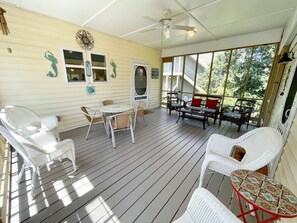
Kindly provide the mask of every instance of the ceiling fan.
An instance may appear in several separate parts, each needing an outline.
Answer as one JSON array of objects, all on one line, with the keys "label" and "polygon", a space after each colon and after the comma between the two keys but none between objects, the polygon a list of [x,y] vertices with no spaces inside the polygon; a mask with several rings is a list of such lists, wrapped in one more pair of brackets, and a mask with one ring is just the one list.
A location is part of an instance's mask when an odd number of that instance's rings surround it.
[{"label": "ceiling fan", "polygon": [[[186,18],[184,14],[181,14],[181,16],[178,16],[170,18],[169,15],[171,11],[169,10],[171,9],[165,9],[163,10],[164,16],[165,17],[159,20],[156,20],[149,17],[143,17],[154,22],[158,24],[157,25],[155,28],[151,29],[144,30],[143,32],[151,31],[152,30],[161,29],[166,40],[170,38],[170,30],[174,29],[177,30],[184,30],[188,32],[189,36],[194,35],[196,31],[195,32],[195,27],[191,26],[186,26],[176,25],[174,24]],[[182,15],[182,19],[181,17]]]}]

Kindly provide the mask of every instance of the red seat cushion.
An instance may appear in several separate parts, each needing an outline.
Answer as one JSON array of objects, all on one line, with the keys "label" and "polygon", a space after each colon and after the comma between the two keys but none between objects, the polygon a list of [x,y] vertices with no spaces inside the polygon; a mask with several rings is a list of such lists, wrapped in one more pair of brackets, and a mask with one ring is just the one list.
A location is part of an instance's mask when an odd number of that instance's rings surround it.
[{"label": "red seat cushion", "polygon": [[218,100],[212,99],[208,99],[207,98],[205,107],[207,108],[216,109],[217,108]]},{"label": "red seat cushion", "polygon": [[192,98],[192,102],[191,105],[194,106],[200,107],[201,105],[202,99],[198,99]]}]

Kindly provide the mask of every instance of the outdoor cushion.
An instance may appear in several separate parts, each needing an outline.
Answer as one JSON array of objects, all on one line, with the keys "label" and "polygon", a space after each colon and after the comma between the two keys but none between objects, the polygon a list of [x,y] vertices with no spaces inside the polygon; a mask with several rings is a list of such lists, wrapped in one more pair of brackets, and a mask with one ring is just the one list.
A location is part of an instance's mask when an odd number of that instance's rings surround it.
[{"label": "outdoor cushion", "polygon": [[202,99],[198,99],[192,98],[192,102],[191,105],[194,106],[200,107],[201,105]]},{"label": "outdoor cushion", "polygon": [[208,99],[207,98],[205,107],[208,108],[216,109],[217,108],[218,100]]}]

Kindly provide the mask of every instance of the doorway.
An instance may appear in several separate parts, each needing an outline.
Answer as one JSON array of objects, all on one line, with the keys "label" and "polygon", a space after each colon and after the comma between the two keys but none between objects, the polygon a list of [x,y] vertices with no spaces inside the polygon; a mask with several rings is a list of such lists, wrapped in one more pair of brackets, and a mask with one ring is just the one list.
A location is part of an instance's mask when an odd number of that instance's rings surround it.
[{"label": "doorway", "polygon": [[149,71],[149,65],[144,63],[135,62],[131,62],[131,70],[132,90],[131,95],[132,97],[131,102],[133,106],[136,102],[143,101],[146,103],[146,107],[148,104],[148,100],[149,94],[148,96],[149,77],[148,79]]}]

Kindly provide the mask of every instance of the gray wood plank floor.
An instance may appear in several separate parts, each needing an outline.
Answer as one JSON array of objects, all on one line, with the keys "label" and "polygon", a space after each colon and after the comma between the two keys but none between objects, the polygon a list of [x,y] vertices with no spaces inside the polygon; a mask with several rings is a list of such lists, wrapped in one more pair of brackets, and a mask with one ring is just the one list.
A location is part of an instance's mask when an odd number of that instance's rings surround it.
[{"label": "gray wood plank floor", "polygon": [[[35,200],[30,200],[29,195],[31,183],[31,172],[27,170],[21,183],[17,186],[16,182],[22,163],[22,159],[13,152],[12,173],[11,214],[11,222],[117,222],[158,222],[163,223],[170,222],[182,215],[193,192],[197,188],[199,179],[201,165],[204,157],[206,143],[211,134],[217,133],[236,138],[247,131],[244,125],[238,134],[236,126],[224,121],[221,126],[214,124],[212,119],[204,131],[200,121],[186,119],[177,123],[177,115],[174,111],[170,117],[165,109],[157,108],[151,114],[145,115],[146,125],[140,120],[135,129],[135,144],[132,144],[130,134],[123,132],[116,133],[116,149],[112,148],[111,139],[107,137],[102,125],[94,125],[87,141],[85,138],[87,127],[80,128],[61,133],[61,139],[72,138],[76,146],[76,159],[78,170],[72,174],[72,167],[69,161],[56,162],[47,167],[41,168],[36,185],[36,196]],[[216,173],[206,175],[204,186],[214,194],[223,203],[235,213],[239,213],[237,201],[229,182],[229,178]],[[248,215],[248,222],[256,222],[254,217]]]}]

